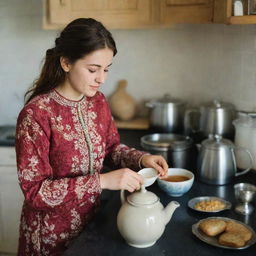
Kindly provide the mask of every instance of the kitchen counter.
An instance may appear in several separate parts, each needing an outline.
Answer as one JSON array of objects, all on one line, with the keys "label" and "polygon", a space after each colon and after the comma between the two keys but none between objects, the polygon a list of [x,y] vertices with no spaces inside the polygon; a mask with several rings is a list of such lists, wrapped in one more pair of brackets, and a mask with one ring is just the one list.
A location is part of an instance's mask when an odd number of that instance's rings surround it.
[{"label": "kitchen counter", "polygon": [[[239,250],[225,249],[209,245],[203,242],[193,235],[191,229],[193,224],[204,218],[212,216],[229,217],[244,222],[252,227],[256,232],[256,210],[249,216],[244,216],[234,212],[234,206],[236,202],[233,189],[233,184],[240,182],[248,182],[256,185],[256,172],[252,171],[245,175],[236,178],[232,184],[221,186],[208,185],[195,180],[195,181],[190,191],[181,197],[174,198],[167,195],[158,188],[157,182],[147,189],[156,194],[160,199],[161,203],[165,206],[171,201],[175,200],[179,202],[181,206],[176,209],[171,220],[166,226],[164,233],[156,243],[151,247],[140,249],[129,246],[121,236],[117,228],[116,219],[121,205],[119,191],[105,191],[102,195],[102,207],[95,217],[87,226],[78,237],[71,242],[64,256],[91,255],[103,255],[110,256],[119,255],[126,256],[130,255],[137,256],[164,256],[171,255],[187,256],[194,255],[213,256],[220,255],[231,256],[235,255],[242,256],[254,255],[256,250],[256,244],[244,250]],[[231,202],[233,206],[231,210],[226,210],[221,213],[213,214],[199,213],[188,208],[187,204],[190,199],[199,196],[216,196],[221,197]],[[140,148],[139,138],[145,134],[145,131],[125,131],[120,131],[121,140],[130,146],[134,146]],[[256,208],[255,200],[253,201],[254,207]]]},{"label": "kitchen counter", "polygon": [[15,144],[15,126],[6,125],[4,126],[0,126],[0,146],[14,146]]}]

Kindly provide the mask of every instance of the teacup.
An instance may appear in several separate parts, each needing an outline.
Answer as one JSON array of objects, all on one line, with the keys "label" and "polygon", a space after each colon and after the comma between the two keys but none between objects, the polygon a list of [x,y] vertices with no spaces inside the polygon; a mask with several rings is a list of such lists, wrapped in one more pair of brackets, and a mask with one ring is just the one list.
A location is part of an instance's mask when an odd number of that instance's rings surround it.
[{"label": "teacup", "polygon": [[154,168],[143,168],[145,169],[141,169],[138,173],[143,176],[144,181],[143,186],[146,187],[147,187],[153,184],[157,178],[158,177],[157,172]]},{"label": "teacup", "polygon": [[192,172],[185,169],[177,168],[169,168],[168,171],[168,177],[163,179],[158,178],[158,184],[161,189],[169,195],[174,197],[178,197],[189,191],[194,181],[194,175]]}]

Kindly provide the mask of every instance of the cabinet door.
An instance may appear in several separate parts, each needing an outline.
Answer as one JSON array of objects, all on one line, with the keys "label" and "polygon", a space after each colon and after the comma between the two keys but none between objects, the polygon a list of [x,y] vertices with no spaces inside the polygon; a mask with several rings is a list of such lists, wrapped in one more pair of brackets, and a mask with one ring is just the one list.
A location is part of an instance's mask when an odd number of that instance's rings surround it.
[{"label": "cabinet door", "polygon": [[211,23],[213,18],[213,0],[160,0],[159,22],[168,26],[169,24],[186,23]]},{"label": "cabinet door", "polygon": [[14,165],[12,166],[0,166],[0,173],[1,177],[0,182],[0,252],[11,253],[16,253],[17,251],[19,232],[19,226],[21,210],[23,202],[23,195],[19,186],[18,183],[16,166]]},{"label": "cabinet door", "polygon": [[234,24],[239,24],[237,25],[244,24],[256,24],[256,15],[247,15],[250,14],[250,10],[248,10],[248,1],[244,1],[243,3],[244,15],[242,16],[233,16],[233,0],[215,0],[214,5],[214,17],[213,22],[215,23]]},{"label": "cabinet door", "polygon": [[61,28],[74,19],[82,17],[89,17],[94,18],[102,22],[106,27],[111,28],[133,28],[148,27],[152,23],[151,10],[151,0],[83,0],[45,0],[44,5],[45,11],[44,28],[49,29]]}]

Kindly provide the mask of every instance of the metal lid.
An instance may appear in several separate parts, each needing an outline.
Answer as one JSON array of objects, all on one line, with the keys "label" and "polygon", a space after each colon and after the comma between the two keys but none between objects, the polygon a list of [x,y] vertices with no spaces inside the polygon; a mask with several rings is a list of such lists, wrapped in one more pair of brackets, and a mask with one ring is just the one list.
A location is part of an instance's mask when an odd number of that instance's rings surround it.
[{"label": "metal lid", "polygon": [[164,133],[156,133],[154,134],[146,135],[141,138],[141,143],[142,147],[149,150],[154,149],[164,151],[170,150],[177,151],[183,150],[189,148],[193,144],[193,140],[190,137],[176,134]]},{"label": "metal lid", "polygon": [[218,100],[217,101],[216,99],[212,101],[203,105],[206,108],[214,111],[219,110],[233,110],[235,109],[234,105],[233,105],[230,103],[222,102]]},{"label": "metal lid", "polygon": [[133,193],[127,197],[127,201],[131,204],[136,206],[151,205],[159,201],[159,198],[152,192],[148,191],[143,187],[142,186],[141,190]]},{"label": "metal lid", "polygon": [[185,104],[185,102],[181,100],[176,98],[172,98],[169,94],[166,94],[161,98],[152,102],[154,104],[159,106],[160,105],[164,105],[168,104],[175,105],[180,105]]},{"label": "metal lid", "polygon": [[222,138],[222,136],[220,135],[214,135],[210,134],[208,139],[207,139],[202,142],[202,146],[208,149],[218,150],[223,147],[230,147],[228,148],[234,147],[234,144],[230,140]]}]

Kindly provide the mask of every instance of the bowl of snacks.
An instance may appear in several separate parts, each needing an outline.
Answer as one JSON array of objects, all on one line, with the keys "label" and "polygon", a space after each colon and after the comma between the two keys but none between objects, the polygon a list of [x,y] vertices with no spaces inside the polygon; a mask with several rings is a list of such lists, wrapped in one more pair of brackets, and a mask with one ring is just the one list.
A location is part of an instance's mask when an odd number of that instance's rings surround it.
[{"label": "bowl of snacks", "polygon": [[229,209],[231,209],[232,205],[230,202],[218,197],[208,196],[203,196],[199,197],[196,197],[191,199],[188,203],[188,207],[196,211],[200,212],[211,213],[215,213],[223,211]]},{"label": "bowl of snacks", "polygon": [[168,176],[165,178],[158,178],[157,182],[160,189],[167,193],[169,195],[173,197],[178,197],[189,191],[193,184],[194,180],[194,175],[192,172],[185,169],[177,168],[169,168],[168,171]]}]

